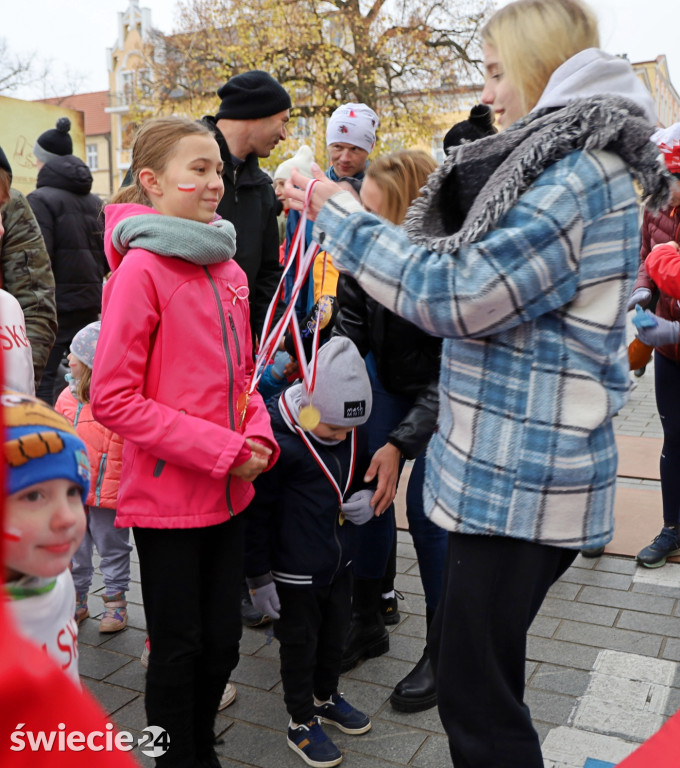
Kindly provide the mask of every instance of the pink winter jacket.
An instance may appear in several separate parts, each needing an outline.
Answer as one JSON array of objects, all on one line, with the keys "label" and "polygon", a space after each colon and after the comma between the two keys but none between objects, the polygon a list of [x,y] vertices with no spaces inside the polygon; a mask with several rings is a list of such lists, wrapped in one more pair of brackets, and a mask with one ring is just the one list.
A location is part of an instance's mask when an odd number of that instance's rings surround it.
[{"label": "pink winter jacket", "polygon": [[125,255],[115,251],[110,240],[116,223],[131,216],[154,213],[153,209],[135,204],[119,204],[106,206],[105,249],[113,274],[104,287],[102,325],[94,360],[91,390],[93,412],[98,421],[124,437],[123,464],[116,519],[117,527],[190,528],[220,524],[244,509],[254,495],[252,484],[228,473],[231,467],[240,465],[249,455],[246,438],[257,439],[273,450],[269,467],[279,455],[264,402],[256,392],[251,396],[242,426],[236,407],[237,398],[245,389],[253,366],[248,300],[242,297],[248,280],[233,259],[206,267],[132,247]]},{"label": "pink winter jacket", "polygon": [[55,410],[64,415],[75,428],[78,434],[86,445],[91,468],[91,482],[87,502],[88,507],[101,507],[109,509],[116,509],[121,472],[123,444],[122,438],[105,427],[94,419],[90,404],[79,402],[67,386],[60,394],[55,405]]}]

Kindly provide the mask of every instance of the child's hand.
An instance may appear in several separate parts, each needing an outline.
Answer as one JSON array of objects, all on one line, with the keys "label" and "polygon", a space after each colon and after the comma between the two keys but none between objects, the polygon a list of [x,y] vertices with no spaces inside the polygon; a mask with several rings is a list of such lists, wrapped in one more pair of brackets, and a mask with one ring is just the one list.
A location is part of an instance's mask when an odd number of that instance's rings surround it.
[{"label": "child's hand", "polygon": [[363,525],[374,517],[374,510],[371,505],[371,501],[373,494],[371,490],[365,489],[354,493],[342,504],[341,509],[345,519],[357,525]]},{"label": "child's hand", "polygon": [[391,443],[387,443],[376,451],[371,460],[370,465],[364,477],[365,482],[371,482],[377,475],[378,479],[377,488],[370,503],[375,508],[375,515],[379,517],[389,506],[396,495],[399,470],[399,461],[401,457],[399,449]]},{"label": "child's hand", "polygon": [[641,287],[634,290],[630,296],[627,305],[627,311],[633,310],[638,303],[643,309],[648,305],[652,298],[652,293],[649,288]]},{"label": "child's hand", "polygon": [[652,316],[647,309],[646,311],[649,315],[654,318],[656,322],[654,326],[648,326],[638,327],[637,338],[643,343],[649,346],[656,347],[668,345],[680,344],[680,322],[676,321],[672,321],[659,317]]},{"label": "child's hand", "polygon": [[287,379],[293,376],[299,376],[299,362],[291,357],[290,360],[285,367],[283,371],[283,377]]},{"label": "child's hand", "polygon": [[272,451],[261,443],[246,437],[246,442],[251,450],[251,457],[245,462],[237,467],[232,468],[229,472],[229,474],[239,477],[247,482],[253,482],[258,475],[267,468]]},{"label": "child's hand", "polygon": [[268,574],[252,579],[246,579],[250,594],[253,606],[261,613],[268,616],[273,619],[280,619],[280,602],[276,587],[270,574]]}]

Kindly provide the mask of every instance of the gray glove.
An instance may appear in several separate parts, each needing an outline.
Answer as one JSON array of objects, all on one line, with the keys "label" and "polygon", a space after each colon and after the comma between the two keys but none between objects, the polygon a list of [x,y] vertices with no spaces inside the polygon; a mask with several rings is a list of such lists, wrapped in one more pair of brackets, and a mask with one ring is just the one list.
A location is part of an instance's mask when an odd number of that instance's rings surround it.
[{"label": "gray glove", "polygon": [[637,334],[637,338],[646,345],[656,347],[680,343],[680,322],[676,321],[672,321],[656,316],[656,325],[653,327],[647,327],[639,328]]},{"label": "gray glove", "polygon": [[279,598],[275,584],[270,573],[254,578],[247,578],[246,580],[250,593],[253,606],[261,613],[268,616],[272,619],[280,619],[279,611],[281,607]]},{"label": "gray glove", "polygon": [[636,304],[640,304],[644,308],[648,305],[652,297],[652,293],[650,289],[643,287],[635,289],[629,298],[627,306],[627,311],[633,310]]},{"label": "gray glove", "polygon": [[374,515],[374,507],[370,506],[370,501],[374,494],[374,490],[364,489],[353,494],[342,504],[341,509],[345,519],[357,525],[362,525],[368,522]]}]

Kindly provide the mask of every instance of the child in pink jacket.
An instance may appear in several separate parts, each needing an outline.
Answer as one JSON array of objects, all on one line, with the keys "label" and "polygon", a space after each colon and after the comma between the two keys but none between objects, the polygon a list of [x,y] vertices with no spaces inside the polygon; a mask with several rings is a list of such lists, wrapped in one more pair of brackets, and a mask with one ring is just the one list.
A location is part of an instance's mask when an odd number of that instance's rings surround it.
[{"label": "child in pink jacket", "polygon": [[59,395],[55,409],[67,418],[87,447],[91,470],[91,481],[87,499],[87,526],[84,538],[72,561],[72,574],[76,592],[76,605],[75,618],[78,625],[89,616],[88,597],[94,571],[92,558],[95,545],[101,559],[100,568],[104,578],[105,590],[103,597],[105,611],[99,623],[99,632],[106,633],[121,631],[127,624],[127,608],[126,593],[129,587],[131,546],[129,542],[129,529],[114,527],[121,470],[123,440],[94,419],[90,404],[90,390],[93,360],[101,323],[97,320],[78,331],[70,345],[68,385]]},{"label": "child in pink jacket", "polygon": [[161,759],[163,766],[216,765],[213,730],[216,712],[231,671],[237,666],[241,630],[240,599],[243,553],[243,511],[253,496],[252,481],[276,460],[278,453],[264,401],[249,386],[253,365],[246,275],[233,259],[236,234],[231,223],[214,217],[224,190],[220,150],[208,128],[187,119],[170,117],[148,120],[139,130],[132,145],[132,185],[121,190],[105,210],[105,251],[113,273],[104,288],[102,324],[92,377],[92,409],[96,419],[124,438],[123,462],[115,526],[132,526],[140,562],[142,594],[151,649],[147,673],[145,701],[148,724],[167,730],[171,747]]}]

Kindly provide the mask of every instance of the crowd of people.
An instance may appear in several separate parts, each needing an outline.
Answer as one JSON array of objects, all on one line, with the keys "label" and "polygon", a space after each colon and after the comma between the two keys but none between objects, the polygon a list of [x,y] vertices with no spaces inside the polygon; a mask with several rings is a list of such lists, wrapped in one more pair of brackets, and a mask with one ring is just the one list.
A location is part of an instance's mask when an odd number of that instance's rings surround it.
[{"label": "crowd of people", "polygon": [[[398,622],[394,497],[406,462],[411,462],[405,509],[425,594],[427,636],[422,656],[389,697],[394,709],[412,713],[438,706],[455,768],[542,768],[541,744],[524,701],[525,637],[550,587],[582,552],[597,555],[612,537],[616,458],[612,421],[631,388],[625,342],[627,311],[638,307],[639,340],[654,350],[657,401],[665,429],[661,472],[665,519],[660,535],[637,556],[641,565],[655,568],[680,549],[680,490],[674,471],[679,420],[672,392],[680,357],[679,126],[658,133],[653,101],[626,61],[601,51],[596,17],[581,0],[515,0],[495,12],[481,31],[485,76],[481,102],[444,136],[444,163],[415,148],[377,155],[379,116],[370,105],[349,102],[338,107],[326,122],[327,171],[304,145],[269,175],[259,165],[286,136],[293,103],[284,86],[259,69],[234,75],[220,89],[217,113],[198,120],[167,116],[144,121],[133,139],[129,180],[102,210],[87,165],[74,155],[66,117],[36,140],[37,188],[25,198],[11,187],[11,164],[0,148],[1,322],[13,343],[3,346],[6,498],[3,577],[9,611],[23,635],[37,642],[78,685],[77,631],[88,617],[95,547],[104,581],[100,633],[126,628],[132,531],[139,558],[145,617],[146,717],[170,736],[159,766],[216,768],[214,717],[238,695],[230,677],[238,662],[242,626],[272,625],[278,642],[289,748],[308,765],[326,768],[344,759],[323,725],[360,737],[372,728],[371,719],[339,693],[340,674],[390,649],[386,624]],[[640,194],[646,207],[640,236]]]}]

